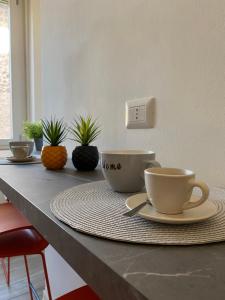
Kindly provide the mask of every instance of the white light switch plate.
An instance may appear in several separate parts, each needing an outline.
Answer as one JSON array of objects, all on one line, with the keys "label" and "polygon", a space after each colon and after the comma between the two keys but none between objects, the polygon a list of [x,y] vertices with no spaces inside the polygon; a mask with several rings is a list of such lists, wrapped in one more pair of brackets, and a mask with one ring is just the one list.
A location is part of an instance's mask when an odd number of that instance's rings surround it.
[{"label": "white light switch plate", "polygon": [[126,127],[129,129],[151,128],[155,127],[154,126],[154,119],[153,121],[154,115],[154,98],[152,97],[146,97],[144,98],[137,99],[126,101],[126,117],[125,115],[126,123]]}]

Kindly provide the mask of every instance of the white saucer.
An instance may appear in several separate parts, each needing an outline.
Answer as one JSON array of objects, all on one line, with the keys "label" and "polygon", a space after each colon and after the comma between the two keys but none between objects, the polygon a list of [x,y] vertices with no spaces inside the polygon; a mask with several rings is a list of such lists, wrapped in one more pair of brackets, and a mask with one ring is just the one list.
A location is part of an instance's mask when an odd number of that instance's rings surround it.
[{"label": "white saucer", "polygon": [[[154,207],[148,204],[147,204],[136,214],[146,219],[162,223],[175,224],[184,224],[200,222],[208,219],[213,216],[217,214],[218,210],[215,204],[209,200],[207,200],[201,205],[197,207],[190,209],[184,210],[182,214],[170,215],[160,213],[156,211]],[[141,203],[145,201],[147,197],[147,193],[140,193],[142,194],[137,194],[130,197],[126,200],[126,205],[128,209],[132,209]],[[195,200],[197,197],[192,195],[191,201]]]},{"label": "white saucer", "polygon": [[34,160],[36,158],[33,156],[29,156],[25,158],[17,158],[12,156],[10,157],[6,157],[7,160],[11,162],[30,162]]}]

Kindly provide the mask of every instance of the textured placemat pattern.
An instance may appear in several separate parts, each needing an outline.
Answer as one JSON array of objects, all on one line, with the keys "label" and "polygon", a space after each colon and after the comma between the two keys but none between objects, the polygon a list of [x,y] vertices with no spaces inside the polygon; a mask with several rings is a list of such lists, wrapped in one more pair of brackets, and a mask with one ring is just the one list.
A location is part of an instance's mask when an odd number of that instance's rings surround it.
[{"label": "textured placemat pattern", "polygon": [[173,225],[157,223],[142,219],[138,216],[130,218],[123,216],[123,213],[128,210],[125,206],[125,201],[130,194],[118,193],[112,191],[105,181],[99,181],[93,183],[83,184],[72,188],[65,191],[60,194],[51,202],[50,206],[53,213],[56,217],[78,231],[92,235],[113,240],[128,242],[147,244],[182,245],[200,244],[217,242],[225,240],[225,191],[218,189],[214,189],[211,193],[211,199],[217,206],[219,211],[217,215],[206,221],[201,223],[182,225]]}]

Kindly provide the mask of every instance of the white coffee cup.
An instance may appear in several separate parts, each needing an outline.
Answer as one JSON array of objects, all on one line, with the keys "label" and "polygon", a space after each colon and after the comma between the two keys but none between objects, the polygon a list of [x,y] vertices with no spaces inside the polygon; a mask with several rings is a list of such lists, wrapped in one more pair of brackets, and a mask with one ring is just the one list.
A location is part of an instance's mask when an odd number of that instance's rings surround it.
[{"label": "white coffee cup", "polygon": [[155,153],[151,151],[135,150],[109,150],[100,152],[101,160],[101,165],[103,174],[105,178],[114,191],[121,192],[137,192],[141,190],[144,186],[144,170],[149,167],[159,167],[160,165],[155,159]]},{"label": "white coffee cup", "polygon": [[[193,171],[188,170],[184,169],[168,168],[152,168],[144,171],[145,175],[145,184],[147,193],[150,200],[153,206],[158,212],[168,214],[178,214],[183,212],[183,210],[192,208],[196,207],[200,205],[207,200],[209,193],[209,189],[207,185],[203,182],[195,180],[195,175]],[[194,187],[200,188],[202,192],[202,195],[199,200],[195,201],[194,202],[190,201],[192,193]]]},{"label": "white coffee cup", "polygon": [[28,145],[25,145],[21,146],[11,146],[10,149],[12,152],[14,157],[18,159],[23,159],[27,157],[28,157],[29,151],[29,147]]},{"label": "white coffee cup", "polygon": [[11,141],[10,140],[9,145],[11,151],[11,147],[16,146],[29,146],[29,150],[28,155],[29,156],[32,154],[34,146],[34,142],[32,141]]}]

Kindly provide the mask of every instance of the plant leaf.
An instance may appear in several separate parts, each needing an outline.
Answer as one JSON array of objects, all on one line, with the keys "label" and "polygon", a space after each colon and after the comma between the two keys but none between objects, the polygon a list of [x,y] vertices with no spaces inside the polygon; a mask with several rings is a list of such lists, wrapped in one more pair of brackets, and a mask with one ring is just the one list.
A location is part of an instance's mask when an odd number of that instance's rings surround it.
[{"label": "plant leaf", "polygon": [[71,127],[70,125],[69,131],[73,137],[73,140],[76,141],[82,145],[88,145],[92,142],[97,138],[101,131],[99,125],[97,125],[97,123],[96,119],[94,120],[93,121],[91,116],[87,116],[86,118],[80,115],[79,117],[75,119]]}]

